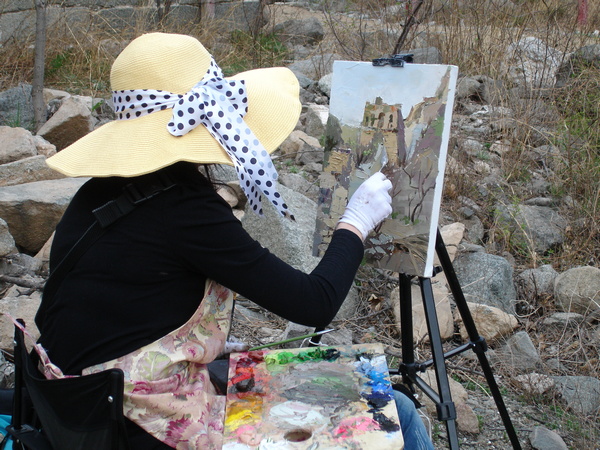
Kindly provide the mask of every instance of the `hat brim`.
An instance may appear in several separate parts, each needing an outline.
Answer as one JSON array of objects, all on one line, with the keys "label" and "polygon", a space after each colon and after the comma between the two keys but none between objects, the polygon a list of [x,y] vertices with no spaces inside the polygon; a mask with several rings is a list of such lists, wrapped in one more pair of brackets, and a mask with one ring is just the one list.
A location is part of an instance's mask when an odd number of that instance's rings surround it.
[{"label": "hat brim", "polygon": [[[180,137],[173,136],[167,130],[167,124],[172,116],[172,109],[167,109],[134,119],[112,121],[93,131],[48,159],[48,166],[68,176],[76,177],[80,176],[99,177],[117,176],[130,177],[150,173],[179,161],[185,161],[210,164],[232,164],[231,160],[219,144],[202,125]],[[266,68],[243,72],[228,78],[245,80],[248,98],[248,112],[243,118],[268,152],[272,153],[295,128],[300,114],[299,85],[296,77],[288,68]]]}]

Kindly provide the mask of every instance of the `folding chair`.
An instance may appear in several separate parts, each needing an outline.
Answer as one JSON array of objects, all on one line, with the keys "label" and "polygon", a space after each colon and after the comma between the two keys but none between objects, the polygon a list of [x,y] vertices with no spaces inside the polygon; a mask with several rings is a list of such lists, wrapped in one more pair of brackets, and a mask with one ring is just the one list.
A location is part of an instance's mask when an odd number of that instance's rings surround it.
[{"label": "folding chair", "polygon": [[48,380],[37,369],[37,353],[28,354],[24,341],[24,332],[15,325],[15,346],[14,350],[15,370],[15,390],[12,423],[7,429],[15,442],[25,449],[36,450],[122,450],[130,448],[126,433],[123,412],[123,372],[119,369],[113,369],[90,375],[60,379]]}]

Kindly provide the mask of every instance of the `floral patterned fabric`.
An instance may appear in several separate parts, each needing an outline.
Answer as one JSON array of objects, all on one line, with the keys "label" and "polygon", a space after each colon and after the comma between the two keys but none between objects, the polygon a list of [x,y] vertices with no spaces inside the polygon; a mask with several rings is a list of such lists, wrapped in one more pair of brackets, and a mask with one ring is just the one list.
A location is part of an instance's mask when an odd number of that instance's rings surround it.
[{"label": "floral patterned fabric", "polygon": [[233,305],[233,295],[229,290],[209,280],[207,284],[204,297],[198,309],[186,324],[156,341],[120,358],[84,369],[83,376],[111,368],[123,369],[125,377],[125,389],[124,412],[125,416],[161,441],[177,449],[221,449],[225,404],[225,396],[218,396],[210,380],[206,364],[214,360],[222,351],[230,328]]}]

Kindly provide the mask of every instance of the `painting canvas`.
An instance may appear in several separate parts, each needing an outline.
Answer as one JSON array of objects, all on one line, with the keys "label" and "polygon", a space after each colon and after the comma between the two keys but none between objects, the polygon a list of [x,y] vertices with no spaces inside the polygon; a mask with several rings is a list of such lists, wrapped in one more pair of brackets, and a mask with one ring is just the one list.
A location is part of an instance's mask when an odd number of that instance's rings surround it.
[{"label": "painting canvas", "polygon": [[458,70],[456,66],[419,64],[406,64],[402,67],[377,67],[367,62],[336,61],[334,65],[329,117],[326,130],[324,170],[319,179],[320,194],[314,245],[315,255],[322,255],[330,240],[335,226],[343,213],[349,199],[358,186],[372,174],[381,170],[392,182],[393,213],[372,233],[365,243],[366,262],[374,266],[406,274],[427,277],[432,277],[436,237],[452,111]]},{"label": "painting canvas", "polygon": [[223,450],[270,449],[356,449],[375,448],[379,450],[403,448],[403,441],[388,373],[388,368],[381,343],[333,347],[315,347],[286,350],[262,350],[232,354],[230,358]]}]

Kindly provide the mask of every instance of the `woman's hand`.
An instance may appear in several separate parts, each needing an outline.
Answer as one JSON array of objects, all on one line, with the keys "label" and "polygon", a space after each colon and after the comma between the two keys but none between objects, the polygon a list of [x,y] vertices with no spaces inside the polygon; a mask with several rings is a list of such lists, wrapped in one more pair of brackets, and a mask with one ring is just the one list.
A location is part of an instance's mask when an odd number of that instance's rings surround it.
[{"label": "woman's hand", "polygon": [[392,183],[381,172],[377,172],[364,182],[361,185],[352,196],[348,204],[344,213],[339,221],[337,228],[344,228],[354,232],[364,241],[371,231],[381,222],[392,213],[392,209],[391,205],[392,199],[389,192],[392,188]]}]

